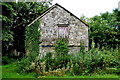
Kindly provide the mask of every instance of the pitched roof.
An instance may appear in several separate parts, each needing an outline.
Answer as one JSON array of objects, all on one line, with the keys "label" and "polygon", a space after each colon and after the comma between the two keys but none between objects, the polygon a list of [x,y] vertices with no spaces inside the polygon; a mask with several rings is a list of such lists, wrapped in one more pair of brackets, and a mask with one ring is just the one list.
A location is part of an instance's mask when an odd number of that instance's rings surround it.
[{"label": "pitched roof", "polygon": [[38,17],[27,26],[30,26],[31,25],[36,21],[45,15],[50,11],[56,7],[57,6],[58,6],[62,8],[69,13],[70,13],[70,15],[74,16],[74,17],[83,23],[87,26],[89,25],[87,24],[81,20],[69,11],[60,5],[56,3],[56,4],[52,6],[49,8]]}]

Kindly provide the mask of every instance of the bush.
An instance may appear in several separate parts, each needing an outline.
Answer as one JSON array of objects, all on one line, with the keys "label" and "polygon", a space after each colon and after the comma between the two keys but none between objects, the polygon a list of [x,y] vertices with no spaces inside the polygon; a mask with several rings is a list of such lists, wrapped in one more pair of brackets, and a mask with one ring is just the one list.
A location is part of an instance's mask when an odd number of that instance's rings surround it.
[{"label": "bush", "polygon": [[[40,66],[38,70],[38,72],[42,74],[42,73],[47,72],[48,72],[48,73],[52,71],[54,72],[54,71],[59,69],[62,70],[62,68],[65,68],[64,73],[71,75],[85,75],[93,73],[101,74],[106,73],[110,73],[110,74],[114,73],[116,74],[120,74],[120,67],[119,58],[117,54],[117,51],[116,50],[112,51],[106,50],[100,50],[97,48],[95,48],[88,51],[89,52],[81,51],[75,55],[73,56],[72,54],[68,55],[68,54],[61,56],[63,55],[54,55],[58,53],[50,53],[52,52],[47,53],[45,57],[41,59],[40,58],[40,62],[37,61],[39,65],[35,64],[36,67],[31,67],[32,61],[37,62],[33,60],[35,59],[31,57],[33,57],[32,54],[30,58],[30,55],[28,59],[28,57],[23,59],[22,60],[19,64],[21,64],[17,67],[19,67],[19,71],[29,72],[35,70],[33,69],[38,68],[38,66]],[[43,67],[42,65],[41,67],[41,63],[43,65]],[[44,68],[45,66],[45,70]]]},{"label": "bush", "polygon": [[30,68],[31,63],[31,59],[30,61],[28,57],[23,57],[19,62],[18,60],[17,67],[18,65],[17,72],[21,73],[24,72],[24,73],[32,71],[32,68]]},{"label": "bush", "polygon": [[59,38],[56,42],[55,48],[56,54],[57,56],[61,56],[62,57],[68,55],[68,50],[69,52],[68,45],[68,40],[65,38]]},{"label": "bush", "polygon": [[52,57],[53,54],[50,52],[48,53],[47,53],[45,57],[45,61],[46,71],[53,70],[54,68],[53,69],[54,63],[54,59]]},{"label": "bush", "polygon": [[120,67],[119,59],[116,52],[118,51],[114,50],[114,51],[109,50],[105,50],[103,51],[97,48],[94,48],[92,49],[87,52],[86,52],[83,50],[82,50],[74,56],[71,55],[71,60],[70,64],[73,66],[68,65],[72,68],[69,69],[72,71],[70,71],[72,75],[84,75],[92,73],[100,73],[102,74],[101,70],[102,71],[104,72],[102,73],[109,73],[109,72],[118,74],[120,73],[120,69],[119,65]]},{"label": "bush", "polygon": [[7,56],[2,56],[2,63],[3,65],[10,64],[16,61],[17,59],[12,58]]},{"label": "bush", "polygon": [[67,65],[70,60],[69,55],[67,56],[62,56],[64,57],[59,56],[55,57],[55,64],[56,68],[64,68],[62,67],[67,68]]},{"label": "bush", "polygon": [[[55,48],[56,52],[57,53],[48,53],[46,56],[46,60],[45,58],[46,64],[46,69],[48,69],[47,71],[51,70],[55,70],[65,68],[66,70],[64,72],[69,75],[85,75],[93,73],[103,74],[104,73],[114,73],[119,74],[120,72],[120,67],[118,66],[120,66],[118,54],[118,50],[117,49],[115,50],[109,50],[105,49],[101,50],[98,48],[93,48],[86,52],[83,47],[80,48],[80,52],[75,55],[69,54],[68,56],[68,50],[66,45],[67,45],[64,41],[63,43],[63,38],[62,40],[58,40]],[[54,55],[54,57],[51,56]]]},{"label": "bush", "polygon": [[66,68],[68,63],[70,59],[68,53],[69,49],[68,48],[68,42],[67,38],[59,38],[56,42],[55,49],[56,53],[55,62],[55,66],[56,64],[57,68],[60,68],[65,67]]},{"label": "bush", "polygon": [[67,65],[70,59],[68,53],[69,49],[68,51],[68,46],[67,39],[63,38],[59,38],[56,42],[55,47],[55,51],[57,52],[53,53],[50,52],[45,54],[47,55],[39,61],[44,62],[45,62],[45,71],[49,72],[60,69],[65,68],[67,68]]}]

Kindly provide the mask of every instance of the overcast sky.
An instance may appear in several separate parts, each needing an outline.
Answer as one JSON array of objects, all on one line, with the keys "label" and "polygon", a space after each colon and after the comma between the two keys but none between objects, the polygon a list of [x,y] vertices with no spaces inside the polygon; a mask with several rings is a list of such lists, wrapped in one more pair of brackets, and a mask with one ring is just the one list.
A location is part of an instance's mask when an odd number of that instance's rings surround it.
[{"label": "overcast sky", "polygon": [[96,15],[100,15],[98,14],[103,13],[109,11],[107,12],[112,12],[113,9],[118,8],[118,3],[120,0],[53,0],[53,4],[58,3],[59,4],[71,12],[78,17],[80,17],[82,14],[85,15],[85,16],[90,18],[91,17],[95,16]]}]

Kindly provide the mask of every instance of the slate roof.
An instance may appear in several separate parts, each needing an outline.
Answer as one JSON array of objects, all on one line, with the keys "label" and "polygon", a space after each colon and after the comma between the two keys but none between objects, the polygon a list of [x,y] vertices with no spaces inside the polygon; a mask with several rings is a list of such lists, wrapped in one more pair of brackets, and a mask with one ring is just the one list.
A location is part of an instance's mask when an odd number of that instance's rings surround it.
[{"label": "slate roof", "polygon": [[89,25],[87,24],[81,20],[69,11],[57,3],[55,4],[42,13],[42,14],[29,24],[28,26],[32,25],[34,22],[41,18],[45,15],[50,11],[56,7],[57,6],[61,7],[63,9],[69,13],[70,13],[70,15],[74,16],[74,17],[83,23],[87,26]]}]

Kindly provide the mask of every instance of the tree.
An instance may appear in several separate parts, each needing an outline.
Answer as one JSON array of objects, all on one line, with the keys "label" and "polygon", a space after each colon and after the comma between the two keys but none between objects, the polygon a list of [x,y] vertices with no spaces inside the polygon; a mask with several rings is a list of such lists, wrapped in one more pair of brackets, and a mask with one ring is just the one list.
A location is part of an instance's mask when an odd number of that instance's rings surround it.
[{"label": "tree", "polygon": [[118,36],[120,36],[119,24],[119,20],[120,14],[117,10],[113,10],[113,13],[105,12],[106,13],[101,13],[99,16],[97,15],[91,18],[89,18],[89,19],[84,16],[80,19],[87,21],[88,25],[89,23],[89,42],[91,46],[92,42],[93,40],[95,43],[95,47],[100,47],[98,48],[106,47],[106,46],[110,48],[114,48],[118,47],[118,46],[120,42],[119,40],[120,40]]},{"label": "tree", "polygon": [[120,36],[119,38],[120,34],[120,11],[117,10],[119,9],[114,9],[113,12],[113,14],[116,20],[115,21],[116,25],[115,23],[115,26],[117,30],[117,36],[116,34],[117,39],[116,39],[118,46],[118,50],[120,47],[119,43],[120,45]]},{"label": "tree", "polygon": [[[13,6],[9,3],[0,3],[2,5],[2,9],[3,9],[2,15],[0,15],[0,16],[2,19],[2,24],[3,22],[2,27],[2,39],[3,45],[2,46],[3,50],[2,48],[3,52],[4,53],[6,51],[8,51],[10,45],[11,47],[13,40],[13,32],[11,31],[13,20],[13,19],[16,15],[15,10],[14,12]],[[4,55],[4,54],[3,54],[3,55]]]},{"label": "tree", "polygon": [[17,52],[20,52],[25,53],[25,50],[24,45],[25,45],[24,41],[25,37],[24,35],[25,31],[25,27],[31,22],[39,16],[47,9],[48,9],[49,5],[49,3],[47,2],[38,2],[40,3],[34,2],[20,2],[16,3],[14,2],[6,3],[8,2],[5,2],[1,3],[3,9],[1,17],[2,17],[3,25],[3,39],[2,37],[3,44],[2,49],[3,47],[3,53],[10,53],[11,49],[13,53],[13,50]]}]

